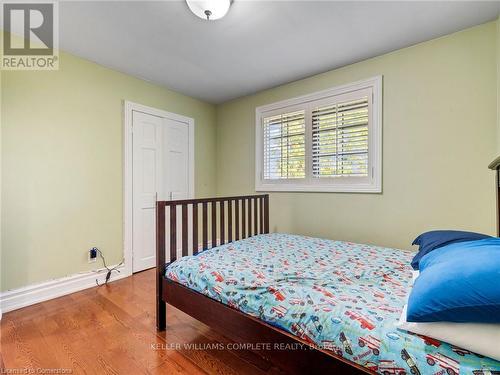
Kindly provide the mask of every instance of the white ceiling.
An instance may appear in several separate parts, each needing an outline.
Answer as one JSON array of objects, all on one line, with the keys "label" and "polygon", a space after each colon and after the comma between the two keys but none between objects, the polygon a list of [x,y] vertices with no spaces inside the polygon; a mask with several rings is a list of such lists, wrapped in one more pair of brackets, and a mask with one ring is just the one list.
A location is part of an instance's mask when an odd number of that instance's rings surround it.
[{"label": "white ceiling", "polygon": [[234,0],[227,16],[220,21],[206,22],[193,15],[184,1],[136,2],[125,1],[103,2],[60,2],[60,48],[103,65],[164,86],[187,95],[213,103],[219,103],[375,56],[495,19],[500,9],[500,2],[402,2],[262,1]]}]

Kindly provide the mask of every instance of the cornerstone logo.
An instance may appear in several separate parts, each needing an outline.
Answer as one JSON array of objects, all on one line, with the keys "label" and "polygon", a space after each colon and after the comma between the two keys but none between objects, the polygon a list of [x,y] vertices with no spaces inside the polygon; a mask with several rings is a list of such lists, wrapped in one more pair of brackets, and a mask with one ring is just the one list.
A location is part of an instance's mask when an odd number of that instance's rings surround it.
[{"label": "cornerstone logo", "polygon": [[58,69],[58,34],[57,30],[58,10],[56,2],[47,2],[25,3],[15,2],[17,3],[3,3],[2,7],[3,15],[3,42],[2,55],[0,67],[5,70],[54,70]]}]

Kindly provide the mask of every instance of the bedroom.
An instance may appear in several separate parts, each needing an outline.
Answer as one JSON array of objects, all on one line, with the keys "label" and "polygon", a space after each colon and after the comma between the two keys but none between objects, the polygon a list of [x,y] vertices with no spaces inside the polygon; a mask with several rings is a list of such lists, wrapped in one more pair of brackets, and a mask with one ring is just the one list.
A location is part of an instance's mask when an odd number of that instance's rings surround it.
[{"label": "bedroom", "polygon": [[[500,152],[500,120],[498,112],[500,45],[499,2],[356,2],[244,1],[214,2],[209,21],[197,2],[43,2],[53,7],[26,9],[27,3],[3,3],[1,91],[1,361],[4,371],[44,371],[80,373],[340,373],[369,371],[383,373],[494,373],[500,369],[498,308],[499,283],[484,283],[498,276],[496,172],[487,168]],[[22,49],[23,26],[29,25],[42,45],[47,35],[36,30],[46,19],[53,34],[50,56],[31,51],[20,55],[7,49]],[[467,300],[479,297],[480,309],[422,317],[426,309]],[[413,275],[411,261],[420,249],[425,270],[414,280],[414,298],[408,301]],[[434,298],[429,293],[445,281],[457,284]],[[292,286],[276,286],[272,281],[288,279]],[[33,26],[18,14],[33,14]],[[233,258],[238,248],[252,255]],[[433,275],[436,268],[456,270]]]}]

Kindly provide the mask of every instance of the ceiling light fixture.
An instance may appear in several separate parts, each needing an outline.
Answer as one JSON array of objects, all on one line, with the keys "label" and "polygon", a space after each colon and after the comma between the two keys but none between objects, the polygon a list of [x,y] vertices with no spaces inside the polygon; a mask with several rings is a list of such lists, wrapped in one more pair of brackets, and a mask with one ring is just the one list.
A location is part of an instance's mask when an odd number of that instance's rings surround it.
[{"label": "ceiling light fixture", "polygon": [[214,20],[219,19],[225,16],[229,9],[231,2],[230,0],[186,0],[188,6],[191,11],[197,16],[203,19],[208,20]]}]

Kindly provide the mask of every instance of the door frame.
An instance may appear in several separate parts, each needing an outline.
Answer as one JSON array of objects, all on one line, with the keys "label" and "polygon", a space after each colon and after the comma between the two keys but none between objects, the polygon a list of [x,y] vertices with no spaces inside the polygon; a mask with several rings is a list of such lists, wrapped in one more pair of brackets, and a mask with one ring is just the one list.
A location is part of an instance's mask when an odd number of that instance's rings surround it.
[{"label": "door frame", "polygon": [[188,152],[189,176],[188,195],[190,199],[194,197],[194,137],[195,123],[193,118],[188,117],[125,100],[123,102],[123,205],[123,230],[124,274],[129,277],[133,272],[133,171],[133,139],[132,134],[133,128],[133,111],[144,113],[185,123],[188,128]]}]

